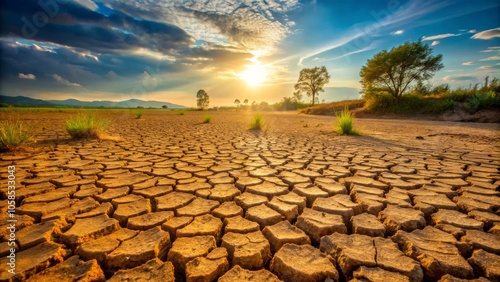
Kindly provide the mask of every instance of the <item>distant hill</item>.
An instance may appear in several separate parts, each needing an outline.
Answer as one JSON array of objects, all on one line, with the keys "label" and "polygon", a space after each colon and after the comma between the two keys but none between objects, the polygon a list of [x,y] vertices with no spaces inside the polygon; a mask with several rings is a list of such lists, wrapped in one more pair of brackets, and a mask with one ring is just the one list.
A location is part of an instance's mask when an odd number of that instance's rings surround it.
[{"label": "distant hill", "polygon": [[33,106],[55,106],[55,105],[49,102],[39,99],[35,99],[27,97],[21,96],[13,97],[0,95],[0,103],[3,103],[11,105]]},{"label": "distant hill", "polygon": [[151,108],[160,108],[164,105],[171,109],[186,108],[185,106],[167,102],[155,101],[145,101],[137,99],[131,99],[117,102],[113,101],[80,101],[75,99],[59,100],[42,100],[21,96],[13,97],[0,95],[0,102],[16,106],[47,106],[49,107],[54,106],[77,107],[83,107],[96,108],[100,107],[109,108],[134,108],[138,107]]}]

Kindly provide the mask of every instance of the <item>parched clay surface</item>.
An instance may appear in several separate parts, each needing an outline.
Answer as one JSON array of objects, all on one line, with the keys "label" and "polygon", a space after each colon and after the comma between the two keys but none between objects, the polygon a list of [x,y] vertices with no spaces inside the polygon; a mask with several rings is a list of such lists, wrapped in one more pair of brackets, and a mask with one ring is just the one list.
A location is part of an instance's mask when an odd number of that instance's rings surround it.
[{"label": "parched clay surface", "polygon": [[[99,110],[98,114],[113,119],[109,132],[117,140],[70,140],[63,123],[74,111],[27,113],[18,117],[33,126],[37,142],[25,151],[0,154],[0,209],[0,281],[321,281],[458,281],[469,279],[498,281],[500,276],[500,149],[499,124],[487,124],[377,119],[358,119],[355,126],[361,128],[362,136],[340,136],[333,132],[334,117],[300,115],[293,113],[263,113],[267,125],[260,131],[247,130],[252,112],[211,112],[212,123],[201,124],[203,112],[188,112],[182,116],[168,110],[146,110],[143,120],[135,119],[127,110]],[[10,164],[16,166],[16,263],[15,276],[8,272],[9,236],[7,225],[7,168]],[[8,113],[1,112],[0,119],[8,119]]]}]

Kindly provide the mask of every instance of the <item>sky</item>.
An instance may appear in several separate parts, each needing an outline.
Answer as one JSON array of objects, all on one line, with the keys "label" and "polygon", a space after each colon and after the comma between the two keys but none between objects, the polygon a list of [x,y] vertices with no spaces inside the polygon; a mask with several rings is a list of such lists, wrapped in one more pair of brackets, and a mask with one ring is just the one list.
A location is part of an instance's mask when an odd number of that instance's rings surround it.
[{"label": "sky", "polygon": [[24,96],[41,99],[78,99],[83,101],[104,100],[119,101],[131,99],[157,100],[195,107],[197,90],[203,89],[210,95],[211,106],[233,105],[235,98],[240,100],[276,102],[292,95],[301,69],[325,65],[332,78],[318,99],[328,101],[356,98],[361,87],[359,72],[362,66],[377,53],[408,42],[420,40],[432,47],[434,56],[442,53],[444,68],[436,73],[430,82],[435,85],[447,83],[453,88],[483,83],[485,76],[500,77],[500,4],[499,0],[463,1],[441,1],[368,0],[362,1],[312,0],[43,0],[2,0],[0,19],[0,94],[10,96]]}]

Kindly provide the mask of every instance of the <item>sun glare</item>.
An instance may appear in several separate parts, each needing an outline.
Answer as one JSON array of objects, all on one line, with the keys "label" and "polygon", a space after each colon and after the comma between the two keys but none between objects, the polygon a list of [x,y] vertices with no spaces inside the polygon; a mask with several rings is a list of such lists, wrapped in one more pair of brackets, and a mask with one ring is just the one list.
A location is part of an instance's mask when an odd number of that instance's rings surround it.
[{"label": "sun glare", "polygon": [[257,86],[262,84],[262,83],[266,82],[267,78],[268,72],[265,66],[260,63],[254,63],[254,64],[246,66],[246,70],[242,73],[241,74],[241,78],[246,81],[249,85],[253,86]]}]

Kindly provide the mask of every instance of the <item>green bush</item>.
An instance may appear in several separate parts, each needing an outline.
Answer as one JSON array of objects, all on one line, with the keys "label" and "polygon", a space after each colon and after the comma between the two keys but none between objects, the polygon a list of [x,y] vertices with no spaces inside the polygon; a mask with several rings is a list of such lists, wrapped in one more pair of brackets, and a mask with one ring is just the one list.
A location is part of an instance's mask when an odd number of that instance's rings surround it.
[{"label": "green bush", "polygon": [[355,130],[353,125],[354,119],[354,114],[349,110],[347,106],[344,109],[338,113],[337,114],[337,118],[335,128],[338,133],[342,135],[359,135],[359,133],[356,129]]},{"label": "green bush", "polygon": [[99,138],[102,133],[109,127],[110,120],[101,118],[99,118],[93,113],[84,114],[81,113],[71,118],[66,121],[66,128],[69,134],[74,138]]},{"label": "green bush", "polygon": [[179,110],[178,114],[181,115],[185,115],[185,110]]},{"label": "green bush", "polygon": [[399,103],[389,94],[382,94],[368,98],[364,108],[370,112],[379,113],[418,114],[416,113],[428,114],[435,114],[442,113],[449,109],[452,109],[455,103],[453,99],[449,98],[421,97],[423,96],[412,94],[404,95],[400,97]]},{"label": "green bush", "polygon": [[263,128],[264,124],[264,120],[260,114],[254,114],[251,119],[250,124],[250,129],[252,129],[259,130]]},{"label": "green bush", "polygon": [[212,119],[211,115],[204,115],[202,119],[202,122],[205,123],[210,123],[211,121],[211,117]]},{"label": "green bush", "polygon": [[135,115],[137,119],[141,119],[143,116],[145,112],[145,110],[140,108],[138,109],[136,109],[132,111],[134,115]]},{"label": "green bush", "polygon": [[481,109],[494,108],[500,108],[500,96],[496,95],[492,92],[485,92],[483,93],[479,93],[471,97],[465,104],[465,109],[471,113],[474,113]]},{"label": "green bush", "polygon": [[19,121],[9,120],[5,121],[2,121],[0,125],[0,150],[11,150],[29,141],[33,137],[32,129],[28,127],[23,123]]}]

